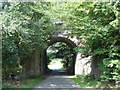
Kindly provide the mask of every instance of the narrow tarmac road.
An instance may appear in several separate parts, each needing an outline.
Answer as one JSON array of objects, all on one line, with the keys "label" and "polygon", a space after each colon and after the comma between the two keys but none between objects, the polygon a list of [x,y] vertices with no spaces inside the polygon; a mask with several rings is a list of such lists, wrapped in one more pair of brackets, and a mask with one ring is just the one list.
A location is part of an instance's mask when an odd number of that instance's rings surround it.
[{"label": "narrow tarmac road", "polygon": [[56,70],[55,70],[51,72],[53,73],[43,81],[33,88],[37,88],[35,89],[40,88],[43,90],[43,89],[46,90],[51,88],[51,90],[55,90],[58,89],[56,90],[60,89],[59,90],[63,89],[64,90],[68,90],[69,87],[69,90],[72,90],[70,89],[75,90],[80,90],[83,88],[81,87],[72,81],[70,78],[75,77],[73,76],[66,75],[64,71]]}]

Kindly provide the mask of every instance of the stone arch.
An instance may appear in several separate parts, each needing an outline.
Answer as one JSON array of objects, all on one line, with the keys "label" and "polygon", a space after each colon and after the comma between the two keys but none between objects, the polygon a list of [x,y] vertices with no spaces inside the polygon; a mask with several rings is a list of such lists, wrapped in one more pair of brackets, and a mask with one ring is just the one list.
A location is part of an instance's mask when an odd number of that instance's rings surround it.
[{"label": "stone arch", "polygon": [[48,47],[55,43],[59,42],[63,42],[67,44],[69,46],[73,48],[75,48],[77,46],[74,42],[67,38],[61,37],[57,37],[52,39],[48,42]]},{"label": "stone arch", "polygon": [[[46,48],[47,51],[47,48],[52,45],[58,42],[61,42],[66,43],[69,47],[73,49],[74,48],[78,46],[71,40],[67,38],[63,37],[54,37],[56,38],[52,38],[48,43],[48,47]],[[78,54],[74,52],[73,60],[72,64],[73,62],[72,68],[71,66],[72,69],[70,73],[71,74],[75,74],[75,69],[76,55]],[[46,59],[47,61],[47,58]],[[46,66],[47,66],[47,65],[46,64]]]},{"label": "stone arch", "polygon": [[[74,48],[78,46],[81,46],[81,39],[76,38],[75,36],[73,37],[72,37],[68,35],[72,32],[69,30],[59,30],[57,31],[52,35],[50,40],[49,40],[47,44],[48,44],[48,47],[39,49],[35,49],[33,52],[33,56],[31,57],[33,57],[31,61],[27,60],[25,60],[24,64],[25,64],[23,68],[24,68],[23,73],[22,72],[23,77],[31,76],[34,75],[38,75],[45,74],[45,73],[47,70],[47,51],[46,53],[47,48],[53,44],[59,42],[63,42],[65,43],[72,48]],[[79,53],[75,53],[74,60],[74,74],[92,74],[97,75],[95,74],[100,72],[96,72],[99,70],[95,67],[97,66],[94,64],[97,64],[92,62],[94,62],[92,56],[84,57],[82,57],[82,54],[78,52]],[[28,69],[29,67],[29,71]]]}]

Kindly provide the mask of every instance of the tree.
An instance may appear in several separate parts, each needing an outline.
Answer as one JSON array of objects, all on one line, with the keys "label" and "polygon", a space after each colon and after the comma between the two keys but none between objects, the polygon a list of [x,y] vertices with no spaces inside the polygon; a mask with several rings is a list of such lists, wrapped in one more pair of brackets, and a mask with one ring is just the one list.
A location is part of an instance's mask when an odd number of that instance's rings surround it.
[{"label": "tree", "polygon": [[53,23],[50,19],[49,16],[44,13],[48,8],[49,4],[40,2],[41,3],[34,3],[28,2],[24,3],[21,2],[17,3],[4,3],[5,8],[3,8],[3,15],[0,17],[3,17],[3,23],[2,21],[3,28],[2,26],[2,31],[3,41],[2,39],[3,46],[2,48],[3,52],[2,57],[3,55],[3,77],[8,77],[8,75],[13,74],[19,73],[21,72],[23,68],[24,62],[27,59],[31,59],[32,57],[33,51],[36,49],[45,48],[47,47],[47,43],[48,37],[50,37],[53,32],[54,32]]}]

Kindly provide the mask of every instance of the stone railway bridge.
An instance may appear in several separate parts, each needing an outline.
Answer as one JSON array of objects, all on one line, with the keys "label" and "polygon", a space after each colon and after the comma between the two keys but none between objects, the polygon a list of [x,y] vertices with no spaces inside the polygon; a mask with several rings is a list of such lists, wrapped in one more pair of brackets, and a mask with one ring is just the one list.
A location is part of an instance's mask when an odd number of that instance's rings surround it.
[{"label": "stone railway bridge", "polygon": [[[25,61],[24,69],[22,75],[24,77],[32,76],[34,75],[38,75],[45,74],[47,70],[47,48],[43,48],[39,50],[35,50],[33,53],[33,56],[30,61],[29,59]],[[95,62],[98,60],[95,60],[91,57],[93,56],[87,56],[89,57],[82,58],[82,54],[80,53],[75,53],[73,59],[74,60],[72,70],[74,74],[91,74],[95,76],[96,77],[98,77],[100,74],[100,69],[99,71],[98,66],[97,63],[99,62]],[[74,48],[78,46],[81,46],[81,40],[77,39],[77,37],[73,36],[75,37],[71,37],[70,34],[73,33],[69,30],[59,30],[55,32],[51,39],[51,40],[48,41],[48,47],[54,44],[55,43],[59,42],[63,42],[65,43],[72,48]]]}]

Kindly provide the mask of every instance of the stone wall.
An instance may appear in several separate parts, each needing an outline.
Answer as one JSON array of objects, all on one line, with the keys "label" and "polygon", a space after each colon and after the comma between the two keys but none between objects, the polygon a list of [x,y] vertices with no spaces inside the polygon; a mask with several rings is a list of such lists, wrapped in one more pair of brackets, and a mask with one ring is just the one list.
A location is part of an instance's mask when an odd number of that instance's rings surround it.
[{"label": "stone wall", "polygon": [[23,68],[24,68],[22,73],[21,75],[24,79],[24,77],[37,76],[43,74],[45,70],[44,71],[45,65],[45,57],[46,53],[45,55],[45,50],[41,49],[43,50],[35,50],[33,53],[32,57],[31,58],[27,58],[24,60],[24,64]]},{"label": "stone wall", "polygon": [[96,78],[100,76],[101,72],[99,69],[98,64],[99,64],[99,60],[98,60],[94,57],[90,56],[86,57],[83,58],[81,53],[78,53],[77,56],[75,66],[75,73],[76,75],[80,74],[78,75],[83,74],[85,75],[90,74],[94,76]]},{"label": "stone wall", "polygon": [[39,75],[41,71],[40,69],[40,65],[41,61],[40,62],[41,54],[40,50],[35,50],[35,56],[33,64],[34,63],[33,69],[34,67],[34,73],[35,75]]},{"label": "stone wall", "polygon": [[82,57],[81,53],[78,53],[76,58],[75,69],[75,74],[86,74],[84,75],[89,74],[91,73],[92,65],[91,67],[92,63],[92,57],[91,56],[83,58]]},{"label": "stone wall", "polygon": [[100,62],[100,60],[95,57],[92,57],[92,63],[91,67],[92,65],[91,69],[91,73],[89,73],[95,77],[95,78],[100,77],[101,73],[100,69],[99,69],[98,65]]}]

